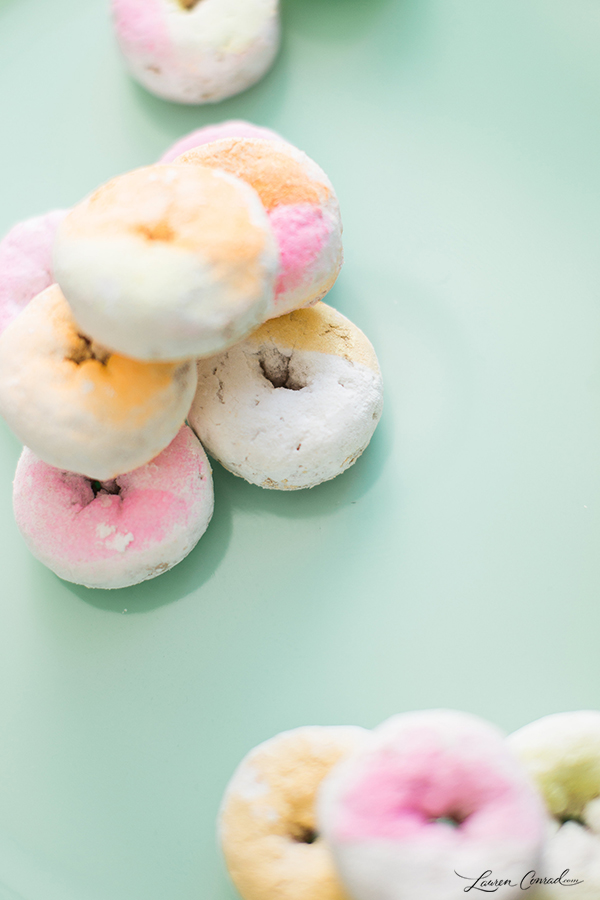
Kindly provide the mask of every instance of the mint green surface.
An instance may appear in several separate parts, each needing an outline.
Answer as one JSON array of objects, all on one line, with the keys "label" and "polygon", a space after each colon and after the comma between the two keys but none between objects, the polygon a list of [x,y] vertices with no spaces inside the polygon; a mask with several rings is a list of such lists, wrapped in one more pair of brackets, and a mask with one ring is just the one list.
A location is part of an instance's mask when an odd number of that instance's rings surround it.
[{"label": "mint green surface", "polygon": [[0,108],[2,112],[0,232],[25,217],[73,203],[110,176],[155,160],[171,142],[196,126],[240,116],[277,130],[317,159],[337,187],[345,223],[346,265],[329,299],[367,332],[379,354],[387,388],[385,413],[373,443],[354,468],[334,482],[295,495],[264,492],[215,467],[216,513],[207,534],[186,562],[152,583],[117,592],[90,591],[61,582],[29,555],[12,520],[10,483],[21,447],[4,426],[0,431],[0,899],[21,900],[230,900],[234,897],[217,850],[214,821],[223,790],[236,764],[252,746],[282,730],[304,724],[356,723],[371,727],[397,711],[446,705],[480,714],[510,730],[549,712],[600,705],[599,663],[600,223],[600,7],[586,0],[284,0],[285,45],[273,71],[254,90],[212,108],[180,108],[152,98],[128,79],[114,47],[105,0],[0,0]]}]

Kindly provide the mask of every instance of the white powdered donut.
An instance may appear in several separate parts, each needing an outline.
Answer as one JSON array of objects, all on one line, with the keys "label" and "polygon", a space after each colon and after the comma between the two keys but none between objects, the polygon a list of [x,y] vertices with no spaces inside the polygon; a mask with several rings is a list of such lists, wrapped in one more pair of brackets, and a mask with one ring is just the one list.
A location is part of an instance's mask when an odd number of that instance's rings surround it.
[{"label": "white powdered donut", "polygon": [[198,365],[198,388],[188,419],[208,451],[229,470],[251,482],[267,488],[290,490],[312,487],[341,473],[354,463],[369,443],[381,414],[383,401],[382,379],[374,349],[362,332],[340,313],[322,302],[313,307],[270,320],[244,341],[218,357],[200,361]]},{"label": "white powdered donut", "polygon": [[475,896],[494,887],[471,886],[488,872],[488,880],[503,882],[496,896],[512,900],[521,895],[519,880],[537,865],[544,834],[544,812],[534,787],[506,745],[503,735],[492,725],[468,714],[449,710],[430,710],[396,715],[367,736],[363,745],[337,766],[323,783],[319,803],[318,826],[331,848],[342,881],[353,900],[461,900],[469,890]]},{"label": "white powdered donut", "polygon": [[31,552],[62,579],[89,587],[109,589],[122,588],[153,578],[177,564],[192,550],[208,526],[213,512],[213,490],[211,469],[203,449],[191,430],[184,425],[170,445],[148,464],[108,482],[100,483],[48,466],[25,447],[18,464],[14,483],[13,504],[17,524]]},{"label": "white powdered donut", "polygon": [[20,440],[51,466],[104,481],[148,463],[171,442],[181,427],[193,398],[197,380],[195,363],[144,363],[110,353],[80,333],[58,285],[53,285],[36,297],[0,336],[0,413]]},{"label": "white powdered donut", "polygon": [[231,878],[244,900],[348,900],[337,878],[329,849],[316,830],[316,797],[322,781],[336,764],[363,741],[366,731],[354,726],[303,727],[282,733],[253,749],[239,765],[226,790],[220,816],[220,836],[224,855]]},{"label": "white powdered donut", "polygon": [[164,164],[137,170],[111,180],[74,208],[60,226],[54,250],[54,273],[82,330],[93,339],[121,354],[144,360],[174,360],[211,355],[236,342],[264,320],[272,300],[279,261],[274,236],[258,195],[249,185],[227,173],[201,167]]},{"label": "white powdered donut", "polygon": [[112,0],[114,26],[118,41],[131,73],[145,88],[164,99],[187,104],[214,103],[244,91],[262,78],[274,61],[280,41],[279,0]]},{"label": "white powdered donut", "polygon": [[567,897],[577,900],[596,900],[600,895],[600,711],[579,711],[550,715],[532,723],[509,736],[508,742],[539,788],[551,819],[541,864],[527,884],[536,888],[535,900],[558,900]]}]

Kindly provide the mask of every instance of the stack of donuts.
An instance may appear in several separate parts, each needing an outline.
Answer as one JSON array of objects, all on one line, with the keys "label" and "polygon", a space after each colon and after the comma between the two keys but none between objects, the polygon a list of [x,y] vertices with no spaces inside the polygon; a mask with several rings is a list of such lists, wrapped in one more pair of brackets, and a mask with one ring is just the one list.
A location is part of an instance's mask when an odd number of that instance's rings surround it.
[{"label": "stack of donuts", "polygon": [[57,211],[16,226],[0,245],[0,413],[25,446],[13,485],[16,522],[33,554],[64,579],[90,587],[117,588],[141,582],[171,568],[189,553],[208,526],[214,508],[211,469],[203,447],[233,473],[265,488],[288,490],[312,487],[348,469],[367,446],[382,412],[382,380],[375,352],[364,334],[339,312],[321,302],[337,278],[342,262],[341,223],[337,198],[328,177],[309,157],[270,131],[237,121],[203,129],[178,142],[157,164],[124,174],[105,184],[69,211]]},{"label": "stack of donuts", "polygon": [[237,768],[225,792],[220,814],[219,835],[228,871],[243,900],[419,900],[457,900],[471,890],[513,899],[526,891],[537,900],[553,900],[567,895],[575,900],[596,900],[600,895],[600,713],[595,711],[554,714],[529,725],[506,738],[495,726],[469,714],[448,710],[429,710],[396,715],[371,732],[355,727],[304,727],[281,734],[252,750]]}]

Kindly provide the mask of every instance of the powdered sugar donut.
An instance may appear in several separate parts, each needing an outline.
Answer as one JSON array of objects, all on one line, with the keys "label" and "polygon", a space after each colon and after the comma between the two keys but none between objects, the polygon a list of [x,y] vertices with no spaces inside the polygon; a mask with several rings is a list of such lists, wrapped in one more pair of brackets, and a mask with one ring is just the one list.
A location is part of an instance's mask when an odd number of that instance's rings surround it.
[{"label": "powdered sugar donut", "polygon": [[0,243],[0,334],[35,296],[54,282],[52,262],[52,249],[57,229],[68,211],[56,210],[44,215],[29,219],[14,226]]},{"label": "powdered sugar donut", "polygon": [[375,352],[364,334],[340,313],[322,302],[313,307],[270,320],[244,341],[222,355],[198,362],[198,388],[188,419],[207,450],[229,470],[250,482],[269,488],[288,490],[311,487],[336,476],[353,464],[369,443],[382,411],[382,380]]},{"label": "powdered sugar donut", "polygon": [[320,167],[301,151],[287,143],[270,140],[229,138],[195,148],[179,157],[178,161],[223,169],[242,179],[256,189],[266,209],[278,243],[281,260],[281,270],[277,283],[274,304],[268,316],[277,316],[321,300],[335,283],[343,261],[341,220],[338,201],[330,181]]},{"label": "powdered sugar donut", "polygon": [[442,710],[403,714],[390,719],[368,736],[363,746],[341,763],[323,783],[319,806],[319,826],[331,848],[341,878],[353,900],[457,900],[464,895],[466,888],[486,871],[503,882],[502,897],[520,896],[519,880],[536,865],[543,838],[544,818],[538,795],[496,728],[468,714]]},{"label": "powdered sugar donut", "polygon": [[110,181],[73,209],[60,226],[54,250],[54,273],[83,332],[115,351],[138,359],[174,360],[213,354],[236,342],[265,319],[272,298],[278,265],[278,252],[270,226],[257,194],[247,184],[231,175],[198,166],[156,165],[128,173]]},{"label": "powdered sugar donut", "polygon": [[271,66],[278,51],[280,38],[279,0],[143,0],[112,0],[113,21],[118,41],[132,75],[148,90],[167,100],[189,104],[217,102],[247,89],[259,80]]},{"label": "powdered sugar donut", "polygon": [[196,388],[195,363],[143,363],[111,353],[87,338],[79,331],[59,287],[53,285],[34,299],[0,336],[0,412],[19,439],[50,465],[104,481],[147,463],[170,443],[183,423]]},{"label": "powdered sugar donut", "polygon": [[337,762],[360,744],[366,732],[359,727],[304,727],[280,734],[251,751],[237,769],[225,793],[220,816],[220,835],[225,859],[233,882],[245,900],[346,900],[346,895],[337,879],[329,849],[316,831],[316,795],[323,779]]},{"label": "powdered sugar donut", "polygon": [[100,483],[48,466],[26,447],[18,463],[14,485],[13,499],[16,522],[32,554],[64,580],[95,588],[122,588],[150,579],[173,567],[191,551],[207,528],[213,509],[213,487],[210,466],[201,445],[188,427],[183,426],[170,445],[148,464],[108,482]]},{"label": "powdered sugar donut", "polygon": [[539,788],[551,819],[548,836],[539,870],[526,882],[538,888],[535,896],[543,900],[554,900],[567,894],[574,900],[596,900],[600,895],[600,711],[580,711],[550,715],[522,728],[508,738],[508,742]]},{"label": "powdered sugar donut", "polygon": [[161,163],[171,163],[181,155],[201,145],[228,138],[255,138],[269,140],[286,141],[275,132],[265,127],[257,126],[243,120],[230,120],[218,124],[205,126],[186,135],[171,146],[160,159]]}]

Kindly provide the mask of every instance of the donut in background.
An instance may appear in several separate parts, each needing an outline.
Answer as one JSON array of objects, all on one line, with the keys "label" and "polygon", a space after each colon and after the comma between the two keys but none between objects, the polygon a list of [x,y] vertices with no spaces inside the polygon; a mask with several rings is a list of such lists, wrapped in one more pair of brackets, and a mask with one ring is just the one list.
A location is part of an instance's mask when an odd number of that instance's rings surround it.
[{"label": "donut in background", "polygon": [[262,78],[274,62],[280,42],[279,0],[151,0],[112,0],[113,24],[118,43],[132,76],[149,91],[164,99],[185,104],[215,103],[246,90]]}]

